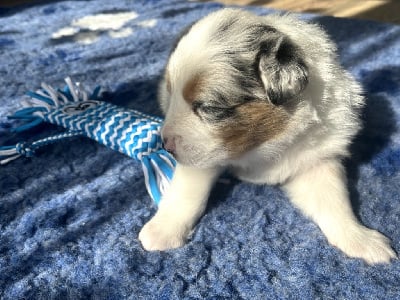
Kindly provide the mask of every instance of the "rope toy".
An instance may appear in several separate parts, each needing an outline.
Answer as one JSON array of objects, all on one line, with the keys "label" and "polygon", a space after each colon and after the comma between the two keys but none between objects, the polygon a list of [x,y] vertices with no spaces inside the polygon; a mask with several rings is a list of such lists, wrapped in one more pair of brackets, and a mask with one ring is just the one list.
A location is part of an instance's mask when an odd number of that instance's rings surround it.
[{"label": "rope toy", "polygon": [[10,119],[19,119],[27,122],[23,125],[13,130],[17,132],[28,130],[43,122],[47,122],[64,127],[68,131],[32,142],[21,142],[14,146],[6,146],[0,147],[0,166],[22,156],[32,157],[37,149],[46,145],[62,140],[84,135],[112,149],[127,155],[141,162],[144,174],[146,187],[153,200],[158,204],[173,175],[174,168],[176,163],[172,156],[162,148],[162,142],[160,132],[162,119],[157,117],[147,115],[138,111],[119,107],[99,100],[100,87],[96,87],[90,96],[79,83],[73,83],[69,77],[65,79],[67,86],[62,90],[56,90],[44,83],[38,91],[34,92],[29,91],[27,95],[31,97],[23,103],[24,108],[16,112]]}]

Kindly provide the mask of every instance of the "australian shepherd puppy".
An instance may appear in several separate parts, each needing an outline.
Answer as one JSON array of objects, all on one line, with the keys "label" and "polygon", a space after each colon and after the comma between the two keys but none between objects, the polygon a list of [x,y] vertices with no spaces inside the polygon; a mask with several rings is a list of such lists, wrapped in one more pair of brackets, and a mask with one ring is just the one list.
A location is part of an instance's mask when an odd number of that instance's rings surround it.
[{"label": "australian shepherd puppy", "polygon": [[351,257],[361,258],[370,264],[390,262],[396,256],[389,244],[388,239],[378,232],[367,228],[358,222],[352,211],[346,184],[345,172],[341,162],[348,154],[349,144],[360,128],[359,112],[364,103],[359,84],[338,64],[335,46],[319,26],[301,21],[290,15],[258,16],[238,9],[223,9],[207,16],[191,26],[182,36],[171,53],[159,91],[160,105],[165,114],[165,121],[162,131],[165,148],[174,155],[178,163],[171,185],[162,200],[156,214],[141,230],[139,239],[146,250],[163,250],[182,246],[205,209],[210,190],[221,172],[227,169],[243,180],[258,184],[280,184],[295,206],[317,223],[329,242]]}]

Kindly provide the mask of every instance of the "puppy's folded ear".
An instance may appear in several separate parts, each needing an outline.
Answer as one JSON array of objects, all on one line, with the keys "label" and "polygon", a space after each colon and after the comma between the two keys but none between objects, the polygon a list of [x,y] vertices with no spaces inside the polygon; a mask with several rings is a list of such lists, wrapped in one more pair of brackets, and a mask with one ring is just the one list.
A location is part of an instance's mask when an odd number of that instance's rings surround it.
[{"label": "puppy's folded ear", "polygon": [[289,38],[282,36],[277,37],[271,37],[261,43],[260,50],[257,56],[256,64],[258,64],[259,73],[269,100],[276,105],[282,105],[303,91],[307,85],[308,81],[308,69],[302,58],[302,54]]}]

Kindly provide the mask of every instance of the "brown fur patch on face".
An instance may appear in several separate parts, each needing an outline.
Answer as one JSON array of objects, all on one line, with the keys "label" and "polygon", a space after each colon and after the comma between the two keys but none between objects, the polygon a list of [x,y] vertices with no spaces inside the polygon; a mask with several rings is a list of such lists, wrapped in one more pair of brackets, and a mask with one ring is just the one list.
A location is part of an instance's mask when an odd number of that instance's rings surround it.
[{"label": "brown fur patch on face", "polygon": [[201,74],[197,74],[187,81],[183,89],[183,97],[187,103],[191,105],[197,99],[199,95],[202,90],[205,83],[205,77]]},{"label": "brown fur patch on face", "polygon": [[237,107],[235,117],[221,128],[218,133],[231,157],[236,158],[248,151],[275,137],[283,132],[289,121],[289,114],[284,108],[262,101],[252,101]]}]

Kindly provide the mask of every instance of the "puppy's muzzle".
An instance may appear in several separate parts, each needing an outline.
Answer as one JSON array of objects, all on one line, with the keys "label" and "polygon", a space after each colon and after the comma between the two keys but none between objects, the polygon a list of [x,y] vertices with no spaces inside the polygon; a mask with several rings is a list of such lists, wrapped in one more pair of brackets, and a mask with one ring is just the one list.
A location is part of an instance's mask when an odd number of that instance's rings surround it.
[{"label": "puppy's muzzle", "polygon": [[161,134],[163,144],[163,148],[171,154],[176,158],[177,142],[178,137],[171,131],[170,127],[166,126],[165,125],[162,129]]},{"label": "puppy's muzzle", "polygon": [[162,138],[163,142],[163,145],[164,149],[173,155],[175,154],[176,150],[176,138],[174,137],[164,137]]}]

